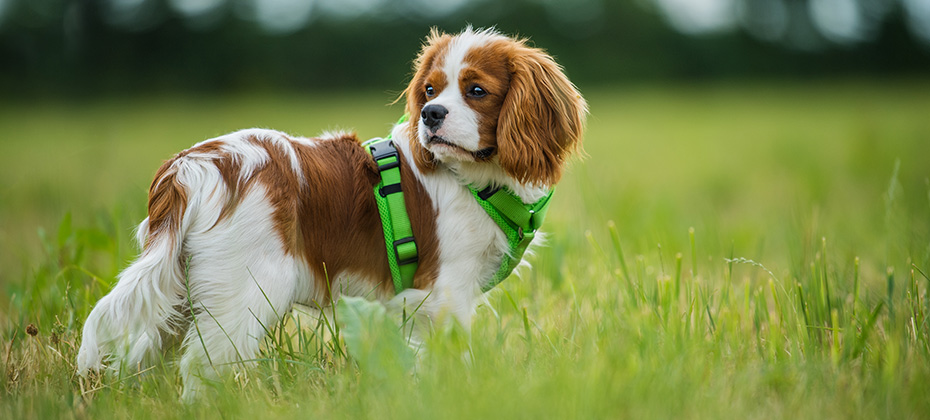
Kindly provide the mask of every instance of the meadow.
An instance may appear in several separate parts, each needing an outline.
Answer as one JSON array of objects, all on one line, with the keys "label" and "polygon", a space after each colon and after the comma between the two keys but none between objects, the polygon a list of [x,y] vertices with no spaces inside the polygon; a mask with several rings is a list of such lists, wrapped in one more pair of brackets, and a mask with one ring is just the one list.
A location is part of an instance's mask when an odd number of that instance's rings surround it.
[{"label": "meadow", "polygon": [[390,93],[317,94],[249,93],[207,97],[171,94],[75,101],[0,100],[0,350],[0,418],[336,418],[927,418],[930,411],[930,81],[887,82],[732,83],[715,85],[579,86],[591,104],[584,159],[576,160],[559,186],[545,226],[550,242],[529,259],[534,267],[506,280],[479,309],[470,335],[452,325],[438,328],[414,357],[394,323],[384,319],[377,306],[354,300],[341,305],[336,318],[312,325],[291,317],[269,335],[257,367],[214,385],[209,398],[190,406],[178,402],[180,383],[172,358],[141,373],[85,379],[75,376],[74,363],[84,317],[137,252],[131,241],[133,226],[144,217],[147,186],[160,162],[197,141],[254,125],[310,136],[328,129],[355,129],[363,139],[384,135],[402,111]]}]

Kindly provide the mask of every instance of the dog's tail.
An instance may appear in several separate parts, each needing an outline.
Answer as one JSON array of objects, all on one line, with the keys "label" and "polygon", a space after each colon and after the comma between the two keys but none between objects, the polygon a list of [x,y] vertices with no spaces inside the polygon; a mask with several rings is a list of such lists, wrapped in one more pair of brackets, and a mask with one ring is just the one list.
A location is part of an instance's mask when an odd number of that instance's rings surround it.
[{"label": "dog's tail", "polygon": [[180,156],[168,161],[159,169],[149,191],[148,216],[139,226],[136,235],[142,251],[138,259],[121,273],[115,287],[96,304],[85,322],[81,347],[77,358],[78,372],[83,375],[89,370],[101,370],[104,358],[110,357],[114,360],[110,367],[117,368],[122,364],[129,368],[135,368],[156,349],[161,348],[162,334],[168,332],[182,319],[179,309],[183,307],[185,292],[185,262],[182,253],[182,244],[191,213],[196,210],[188,207],[198,202],[189,198],[189,186],[198,183],[198,167]]}]

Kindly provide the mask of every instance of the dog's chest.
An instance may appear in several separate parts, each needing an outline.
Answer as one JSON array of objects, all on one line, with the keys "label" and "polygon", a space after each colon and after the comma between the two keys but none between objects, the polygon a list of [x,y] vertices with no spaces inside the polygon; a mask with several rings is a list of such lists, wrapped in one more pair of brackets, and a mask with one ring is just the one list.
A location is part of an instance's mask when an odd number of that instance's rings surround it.
[{"label": "dog's chest", "polygon": [[438,205],[437,227],[440,249],[440,276],[447,275],[475,282],[477,284],[488,281],[500,265],[502,259],[509,248],[506,236],[480,206],[467,189],[457,185],[453,188],[439,192],[434,197]]}]

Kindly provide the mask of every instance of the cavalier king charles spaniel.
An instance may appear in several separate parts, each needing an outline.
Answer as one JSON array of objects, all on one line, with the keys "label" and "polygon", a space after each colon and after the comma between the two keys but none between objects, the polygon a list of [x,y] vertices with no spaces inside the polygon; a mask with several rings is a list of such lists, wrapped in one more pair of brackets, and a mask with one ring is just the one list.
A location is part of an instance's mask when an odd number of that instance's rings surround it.
[{"label": "cavalier king charles spaniel", "polygon": [[469,27],[455,36],[432,31],[414,64],[415,75],[404,93],[409,119],[394,126],[390,135],[399,154],[401,187],[420,259],[411,288],[395,293],[373,186],[379,182],[379,168],[354,134],[328,133],[318,138],[303,138],[265,129],[248,129],[199,143],[166,161],[156,173],[148,194],[148,216],[136,230],[142,254],[120,274],[116,286],[96,304],[86,321],[77,361],[79,372],[138,367],[151,362],[167,339],[182,339],[180,363],[185,399],[194,396],[204,380],[216,378],[232,366],[255,360],[266,326],[272,326],[294,305],[324,306],[342,296],[363,296],[384,301],[390,307],[414,305],[418,316],[433,317],[449,315],[468,329],[471,316],[493,276],[511,251],[506,235],[477,202],[470,188],[505,188],[525,203],[533,203],[548,195],[561,176],[566,159],[580,147],[588,105],[550,56],[521,39],[509,38],[492,29],[474,30]]}]

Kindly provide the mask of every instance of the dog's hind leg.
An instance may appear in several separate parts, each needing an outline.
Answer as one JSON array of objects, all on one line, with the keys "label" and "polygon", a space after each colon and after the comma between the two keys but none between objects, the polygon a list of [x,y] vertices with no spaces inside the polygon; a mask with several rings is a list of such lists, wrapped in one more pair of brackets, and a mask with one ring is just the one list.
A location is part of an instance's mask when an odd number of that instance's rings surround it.
[{"label": "dog's hind leg", "polygon": [[296,265],[290,258],[269,258],[265,261],[250,264],[242,275],[236,277],[233,288],[224,282],[212,290],[203,290],[192,294],[193,320],[184,341],[180,367],[184,388],[183,399],[190,401],[202,388],[202,380],[216,380],[225,372],[238,367],[253,365],[258,354],[261,341],[277,324],[294,303],[294,289],[296,270],[290,269]]},{"label": "dog's hind leg", "polygon": [[285,252],[280,238],[272,225],[270,207],[259,194],[252,194],[244,200],[231,218],[203,233],[192,233],[187,237],[191,250],[200,250],[191,256],[189,297],[186,303],[192,310],[193,319],[184,341],[180,367],[184,388],[183,399],[189,401],[196,397],[206,381],[216,380],[229,370],[254,364],[262,340],[294,304],[299,289],[306,288],[301,280],[297,258]]}]

